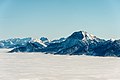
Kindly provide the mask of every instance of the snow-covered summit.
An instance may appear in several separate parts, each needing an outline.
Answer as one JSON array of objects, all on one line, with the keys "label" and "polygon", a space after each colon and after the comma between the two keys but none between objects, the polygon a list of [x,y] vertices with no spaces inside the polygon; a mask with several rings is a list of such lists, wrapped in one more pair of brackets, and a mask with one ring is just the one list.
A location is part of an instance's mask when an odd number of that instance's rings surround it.
[{"label": "snow-covered summit", "polygon": [[15,48],[23,46],[26,46],[27,43],[37,43],[45,47],[46,47],[46,43],[45,45],[44,42],[38,39],[34,39],[30,37],[28,38],[13,38],[5,40],[0,41],[0,48]]},{"label": "snow-covered summit", "polygon": [[96,39],[96,36],[95,36],[84,31],[77,31],[79,32],[75,32],[70,36],[67,38],[72,38],[82,40],[91,40]]},{"label": "snow-covered summit", "polygon": [[38,39],[33,39],[32,43],[33,41],[33,43],[36,42],[44,46],[45,47],[47,47],[47,45],[43,43],[44,42]]},{"label": "snow-covered summit", "polygon": [[[116,56],[120,57],[120,40],[106,40],[98,38],[95,36],[88,33],[84,31],[77,31],[79,32],[75,32],[71,34],[71,35],[66,38],[62,38],[57,40],[53,40],[53,41],[47,43],[47,44],[46,46],[46,41],[48,41],[48,39],[43,37],[39,40],[35,39],[32,39],[32,41],[28,39],[27,43],[25,43],[27,44],[21,47],[21,43],[22,44],[27,41],[23,39],[22,38],[22,43],[21,40],[16,43],[18,43],[20,44],[12,45],[15,44],[15,42],[13,43],[14,42],[10,43],[12,42],[8,42],[7,41],[7,46],[6,43],[3,44],[6,45],[7,47],[9,43],[10,46],[9,47],[13,46],[11,47],[15,48],[11,51],[9,52],[41,52],[54,54],[65,55],[67,54],[72,55],[83,55],[100,56]],[[14,46],[18,46],[18,47],[14,47]]]},{"label": "snow-covered summit", "polygon": [[13,38],[5,40],[1,40],[0,43],[0,47],[3,48],[13,48],[25,45],[27,43],[32,41],[33,39],[30,37],[26,38]]},{"label": "snow-covered summit", "polygon": [[46,45],[48,45],[50,41],[49,42],[48,38],[44,37],[41,37],[40,39],[42,42],[43,43]]}]

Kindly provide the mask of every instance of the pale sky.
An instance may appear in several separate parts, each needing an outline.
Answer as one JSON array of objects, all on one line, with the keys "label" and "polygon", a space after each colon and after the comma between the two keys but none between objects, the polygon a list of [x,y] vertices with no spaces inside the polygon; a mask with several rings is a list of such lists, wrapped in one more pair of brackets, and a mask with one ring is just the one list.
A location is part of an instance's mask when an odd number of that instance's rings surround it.
[{"label": "pale sky", "polygon": [[18,37],[29,37],[38,38],[44,36],[49,38],[50,39],[56,39],[62,37],[66,37],[68,36],[75,31],[80,31],[78,30],[86,31],[95,35],[98,37],[107,39],[114,38],[120,39],[120,0],[0,0],[0,40],[3,39],[13,38]]}]

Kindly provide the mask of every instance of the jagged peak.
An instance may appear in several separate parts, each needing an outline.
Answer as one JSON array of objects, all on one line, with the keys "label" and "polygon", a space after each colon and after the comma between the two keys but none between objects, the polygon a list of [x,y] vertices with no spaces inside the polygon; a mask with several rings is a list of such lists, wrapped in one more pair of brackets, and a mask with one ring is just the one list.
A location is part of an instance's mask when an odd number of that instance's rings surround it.
[{"label": "jagged peak", "polygon": [[48,46],[44,44],[43,41],[42,41],[38,39],[33,39],[33,42],[37,42],[44,46],[45,47],[46,47]]},{"label": "jagged peak", "polygon": [[89,40],[88,39],[92,40],[96,38],[97,37],[93,35],[88,33],[85,31],[79,31],[75,32],[70,36],[67,38],[72,38],[82,40],[87,40],[85,39]]},{"label": "jagged peak", "polygon": [[40,39],[41,41],[45,41],[49,39],[45,37],[41,37]]}]

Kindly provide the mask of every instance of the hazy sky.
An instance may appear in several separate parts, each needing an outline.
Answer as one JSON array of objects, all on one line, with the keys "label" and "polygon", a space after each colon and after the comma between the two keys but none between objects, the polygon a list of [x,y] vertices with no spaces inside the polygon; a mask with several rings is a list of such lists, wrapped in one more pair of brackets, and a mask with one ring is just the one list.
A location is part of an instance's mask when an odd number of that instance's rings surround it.
[{"label": "hazy sky", "polygon": [[82,31],[86,31],[95,35],[101,38],[101,37],[104,38],[108,39],[111,38],[120,38],[120,0],[0,0],[0,39],[4,39],[18,37],[29,37],[38,38],[42,36],[48,37],[48,38],[52,39],[69,36],[72,32],[82,30]]}]

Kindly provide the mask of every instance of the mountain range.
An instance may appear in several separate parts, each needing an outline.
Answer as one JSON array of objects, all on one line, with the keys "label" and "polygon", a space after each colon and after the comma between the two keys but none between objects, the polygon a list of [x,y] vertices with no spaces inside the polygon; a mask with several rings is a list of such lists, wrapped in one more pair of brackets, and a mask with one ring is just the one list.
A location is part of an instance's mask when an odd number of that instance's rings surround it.
[{"label": "mountain range", "polygon": [[81,55],[98,56],[115,56],[120,57],[120,40],[109,40],[101,39],[95,36],[84,31],[77,31],[79,32],[75,32],[71,34],[71,35],[66,38],[61,38],[57,40],[53,40],[51,41],[44,37],[41,37],[41,38],[37,40],[38,39],[26,38],[21,38],[23,39],[17,38],[5,40],[0,41],[0,48],[12,48],[14,49],[10,51],[11,53],[14,52],[42,52],[47,54],[47,53],[51,54],[68,55]]}]

